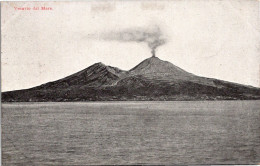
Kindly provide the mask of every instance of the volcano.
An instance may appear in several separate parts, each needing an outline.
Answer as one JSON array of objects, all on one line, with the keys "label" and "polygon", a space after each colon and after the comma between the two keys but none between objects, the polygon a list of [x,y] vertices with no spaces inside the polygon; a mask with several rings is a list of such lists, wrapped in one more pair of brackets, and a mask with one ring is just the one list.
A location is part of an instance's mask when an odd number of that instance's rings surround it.
[{"label": "volcano", "polygon": [[153,56],[147,59],[146,59],[129,71],[125,71],[115,67],[107,66],[102,63],[97,63],[83,70],[62,79],[44,84],[33,88],[2,93],[2,102],[40,102],[75,101],[123,101],[127,100],[131,101],[136,100],[155,100],[159,101],[166,100],[170,101],[177,100],[255,100],[260,99],[260,88],[253,87],[225,81],[211,78],[199,77],[180,68],[169,62],[161,60],[157,57]]}]

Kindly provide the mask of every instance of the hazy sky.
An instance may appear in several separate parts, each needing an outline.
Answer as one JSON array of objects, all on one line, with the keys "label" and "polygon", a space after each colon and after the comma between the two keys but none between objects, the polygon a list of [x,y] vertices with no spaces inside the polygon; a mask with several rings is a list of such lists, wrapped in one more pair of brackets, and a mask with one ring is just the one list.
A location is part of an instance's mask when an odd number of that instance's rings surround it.
[{"label": "hazy sky", "polygon": [[[28,88],[65,77],[98,62],[128,70],[152,55],[149,48],[145,43],[99,40],[87,37],[90,35],[106,33],[113,31],[123,31],[130,28],[139,28],[144,29],[154,26],[158,26],[163,34],[167,39],[167,43],[159,47],[156,54],[160,59],[169,61],[187,71],[200,76],[210,77],[260,87],[260,56],[259,1],[249,0],[220,1],[216,0],[174,0],[170,1],[134,1],[66,2],[22,2],[2,3],[1,18],[2,44],[2,91],[14,90]],[[52,7],[51,11],[36,10],[16,11],[14,7],[43,7]]]}]

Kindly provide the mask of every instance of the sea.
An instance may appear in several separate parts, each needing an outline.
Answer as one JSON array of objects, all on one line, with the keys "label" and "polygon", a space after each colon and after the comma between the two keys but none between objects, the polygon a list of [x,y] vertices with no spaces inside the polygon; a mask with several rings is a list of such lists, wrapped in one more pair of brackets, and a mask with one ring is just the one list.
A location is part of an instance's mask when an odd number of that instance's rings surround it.
[{"label": "sea", "polygon": [[16,103],[2,103],[1,110],[2,140],[2,165],[109,165],[131,165],[136,164],[140,165],[191,164],[258,164],[260,161],[260,100],[255,101],[136,101],[96,102],[62,102]]}]

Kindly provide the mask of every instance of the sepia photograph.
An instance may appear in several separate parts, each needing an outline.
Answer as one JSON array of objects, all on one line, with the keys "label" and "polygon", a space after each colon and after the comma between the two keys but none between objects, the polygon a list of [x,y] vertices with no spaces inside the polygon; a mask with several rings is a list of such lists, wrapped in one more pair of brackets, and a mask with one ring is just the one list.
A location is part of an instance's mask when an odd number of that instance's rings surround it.
[{"label": "sepia photograph", "polygon": [[260,0],[233,0],[229,1],[217,0],[112,0],[91,0],[83,1],[1,2],[1,162],[3,166],[22,165],[26,166],[55,165],[206,165],[260,165]]}]

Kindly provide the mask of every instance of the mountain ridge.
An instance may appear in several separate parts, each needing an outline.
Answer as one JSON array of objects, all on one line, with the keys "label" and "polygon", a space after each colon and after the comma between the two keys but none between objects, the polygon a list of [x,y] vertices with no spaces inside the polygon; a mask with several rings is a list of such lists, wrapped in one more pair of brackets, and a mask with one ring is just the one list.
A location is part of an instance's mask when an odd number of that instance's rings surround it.
[{"label": "mountain ridge", "polygon": [[92,65],[76,73],[61,79],[28,89],[15,91],[5,92],[2,93],[2,101],[6,102],[25,101],[93,101],[128,100],[228,100],[241,100],[260,99],[260,88],[253,87],[211,78],[201,77],[197,76],[182,69],[167,61],[163,61],[157,57],[151,57],[146,59],[128,71],[122,70],[118,68],[106,65],[100,62]]},{"label": "mountain ridge", "polygon": [[137,65],[133,68],[129,70],[130,73],[139,74],[157,73],[170,73],[174,72],[174,74],[191,74],[167,61],[160,60],[158,57],[151,57],[146,59]]}]

